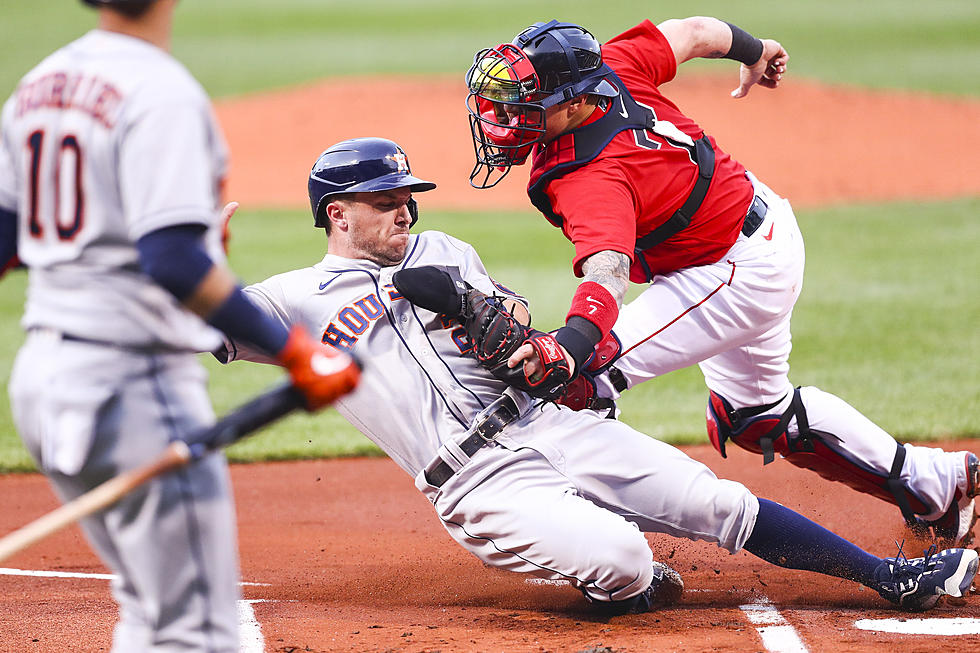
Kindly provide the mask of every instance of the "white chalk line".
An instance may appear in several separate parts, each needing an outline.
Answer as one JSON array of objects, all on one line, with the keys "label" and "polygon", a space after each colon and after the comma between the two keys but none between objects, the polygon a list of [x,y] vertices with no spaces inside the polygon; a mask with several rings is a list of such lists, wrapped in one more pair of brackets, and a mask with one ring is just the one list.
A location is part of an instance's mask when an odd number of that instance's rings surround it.
[{"label": "white chalk line", "polygon": [[[256,603],[271,602],[265,599],[238,600],[239,639],[240,639],[239,653],[261,653],[265,651],[264,640],[259,623],[256,618],[252,604]],[[28,570],[9,568],[0,568],[0,575],[50,578],[112,580],[117,577],[113,574],[50,571],[42,570]],[[269,586],[269,583],[241,582],[242,586]]]},{"label": "white chalk line", "polygon": [[[531,577],[524,580],[525,584],[536,585],[565,586],[570,585],[569,581],[561,579],[548,579]],[[721,592],[721,590],[696,588],[692,589],[685,589],[684,593],[712,593]]]},{"label": "white chalk line", "polygon": [[739,606],[748,619],[756,628],[766,650],[772,653],[807,653],[807,649],[796,630],[771,603],[768,598],[763,597],[752,603]]},{"label": "white chalk line", "polygon": [[951,636],[974,635],[980,634],[980,619],[974,618],[928,618],[906,619],[886,618],[888,619],[862,619],[855,622],[855,627],[862,630],[900,634],[942,636]]},{"label": "white chalk line", "polygon": [[68,572],[16,569],[12,568],[0,568],[0,575],[15,576],[28,576],[33,577],[56,578],[90,579],[107,580],[113,580],[116,576],[112,574],[90,573]]},{"label": "white chalk line", "polygon": [[266,601],[262,599],[255,599],[238,601],[239,641],[239,653],[265,653],[264,638],[261,631],[261,627],[256,617],[252,604]]},{"label": "white chalk line", "polygon": [[[100,580],[112,580],[117,577],[112,574],[72,572],[49,571],[43,570],[28,570],[9,568],[0,568],[0,575],[44,577],[53,578],[97,579]],[[247,582],[243,582],[238,583],[242,586],[270,586],[270,583]]]}]

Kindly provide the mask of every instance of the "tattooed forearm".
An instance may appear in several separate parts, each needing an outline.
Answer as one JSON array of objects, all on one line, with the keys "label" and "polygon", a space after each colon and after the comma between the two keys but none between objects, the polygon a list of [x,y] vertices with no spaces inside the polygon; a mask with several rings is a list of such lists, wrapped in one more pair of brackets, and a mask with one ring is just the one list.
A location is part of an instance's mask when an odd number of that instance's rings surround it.
[{"label": "tattooed forearm", "polygon": [[584,281],[591,281],[601,284],[616,298],[617,304],[621,306],[628,287],[630,262],[629,257],[624,254],[615,251],[605,250],[592,255],[585,260],[583,264]]}]

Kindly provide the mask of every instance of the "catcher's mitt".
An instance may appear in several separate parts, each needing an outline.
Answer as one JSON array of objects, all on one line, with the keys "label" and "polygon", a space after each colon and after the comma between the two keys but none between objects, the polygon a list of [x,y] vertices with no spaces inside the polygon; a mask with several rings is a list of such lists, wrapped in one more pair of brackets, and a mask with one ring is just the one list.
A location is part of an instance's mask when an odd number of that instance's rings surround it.
[{"label": "catcher's mitt", "polygon": [[[561,395],[565,385],[571,378],[570,370],[561,348],[552,336],[521,324],[503,305],[504,297],[487,295],[473,288],[461,279],[457,269],[433,266],[423,266],[396,271],[392,280],[395,287],[403,296],[417,306],[457,319],[463,326],[474,348],[474,353],[481,366],[489,370],[495,377],[536,397],[552,400]],[[526,341],[533,346],[545,372],[532,380],[527,378],[522,366],[507,368],[507,359]]]},{"label": "catcher's mitt", "polygon": [[[502,297],[487,295],[470,287],[466,292],[460,319],[473,345],[475,355],[481,366],[489,370],[495,377],[536,397],[552,400],[561,395],[567,382],[571,379],[571,371],[562,349],[553,336],[521,324],[504,306]],[[526,343],[532,346],[544,371],[532,379],[527,376],[522,365],[513,368],[507,367],[507,360],[519,347]]]}]

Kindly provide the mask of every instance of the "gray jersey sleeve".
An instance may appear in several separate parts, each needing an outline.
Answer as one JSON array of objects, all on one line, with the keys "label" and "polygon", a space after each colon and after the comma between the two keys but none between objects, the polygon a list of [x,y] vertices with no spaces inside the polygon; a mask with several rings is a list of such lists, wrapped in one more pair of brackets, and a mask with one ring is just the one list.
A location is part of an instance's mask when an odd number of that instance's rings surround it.
[{"label": "gray jersey sleeve", "polygon": [[[259,284],[255,284],[245,288],[243,292],[254,305],[271,319],[289,330],[292,323],[288,314],[288,305],[285,299],[281,282],[276,276]],[[269,364],[277,364],[276,360],[261,352],[250,347],[245,343],[225,338],[224,350],[220,350],[214,354],[218,360],[225,363],[235,360],[241,360]]]}]

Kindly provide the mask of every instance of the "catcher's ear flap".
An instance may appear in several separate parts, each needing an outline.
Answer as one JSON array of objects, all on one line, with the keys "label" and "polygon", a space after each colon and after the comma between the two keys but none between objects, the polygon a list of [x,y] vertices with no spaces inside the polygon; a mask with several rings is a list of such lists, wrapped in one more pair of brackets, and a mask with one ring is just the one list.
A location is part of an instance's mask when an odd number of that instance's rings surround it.
[{"label": "catcher's ear flap", "polygon": [[396,290],[413,304],[431,311],[448,315],[452,317],[458,317],[462,314],[463,300],[468,286],[458,275],[454,275],[445,269],[433,266],[422,266],[414,268],[405,268],[394,273],[392,280]]}]

